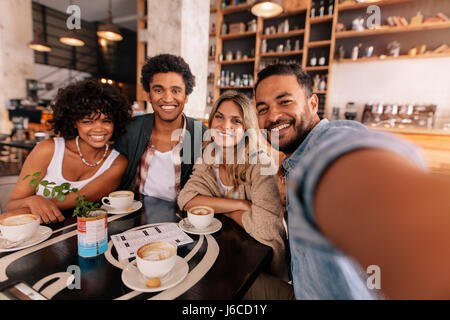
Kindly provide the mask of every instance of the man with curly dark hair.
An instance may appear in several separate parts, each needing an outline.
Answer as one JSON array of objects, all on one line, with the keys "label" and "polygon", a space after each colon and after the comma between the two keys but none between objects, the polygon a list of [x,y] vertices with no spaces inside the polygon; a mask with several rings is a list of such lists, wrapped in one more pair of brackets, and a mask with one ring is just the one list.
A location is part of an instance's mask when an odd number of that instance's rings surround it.
[{"label": "man with curly dark hair", "polygon": [[183,110],[195,85],[195,78],[186,62],[181,57],[168,54],[161,54],[148,59],[142,69],[141,82],[148,95],[148,100],[152,105],[154,112],[149,114],[137,117],[127,126],[127,133],[117,141],[114,147],[128,158],[128,166],[119,188],[133,190],[141,194],[174,202],[178,194],[191,175],[194,163],[201,153],[201,146],[203,133],[206,129],[202,122],[184,115]]},{"label": "man with curly dark hair", "polygon": [[124,132],[126,124],[131,118],[131,106],[116,88],[108,85],[104,85],[94,79],[77,82],[59,90],[52,105],[53,113],[53,119],[51,123],[54,131],[59,137],[42,141],[33,150],[27,158],[24,164],[18,181],[7,204],[7,212],[38,214],[45,223],[65,220],[60,210],[72,208],[76,205],[76,194],[70,193],[64,201],[57,201],[43,194],[42,187],[37,193],[22,178],[26,175],[41,172],[40,178],[58,184],[68,182],[90,201],[97,201],[117,188],[127,165],[127,159],[109,146],[110,142]]}]

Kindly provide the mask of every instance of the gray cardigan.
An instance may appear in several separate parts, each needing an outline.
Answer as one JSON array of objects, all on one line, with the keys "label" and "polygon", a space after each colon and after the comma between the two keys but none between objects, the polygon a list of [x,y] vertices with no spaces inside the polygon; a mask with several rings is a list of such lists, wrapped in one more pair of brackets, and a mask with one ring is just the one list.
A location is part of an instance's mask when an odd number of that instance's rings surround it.
[{"label": "gray cardigan", "polygon": [[[281,201],[276,179],[274,175],[261,175],[261,164],[256,164],[250,166],[246,173],[246,180],[253,182],[248,185],[241,185],[238,189],[239,199],[247,200],[252,203],[251,211],[244,212],[242,216],[242,221],[244,228],[253,238],[262,243],[273,248],[273,257],[271,265],[271,273],[276,276],[284,280],[287,280],[287,267],[285,255],[285,243],[286,235],[283,223],[283,213]],[[222,197],[220,189],[211,166],[204,164],[196,164],[191,177],[181,191],[178,197],[178,204],[181,209],[192,199],[198,195],[217,197]]]}]

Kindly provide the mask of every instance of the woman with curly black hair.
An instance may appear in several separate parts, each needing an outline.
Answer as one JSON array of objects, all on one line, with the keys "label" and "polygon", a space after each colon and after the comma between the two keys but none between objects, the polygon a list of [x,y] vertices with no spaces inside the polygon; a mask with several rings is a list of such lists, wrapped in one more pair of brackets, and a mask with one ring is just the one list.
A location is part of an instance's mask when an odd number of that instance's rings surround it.
[{"label": "woman with curly black hair", "polygon": [[18,210],[22,213],[27,211],[40,216],[45,223],[63,221],[64,217],[60,211],[71,208],[76,205],[74,192],[69,194],[64,201],[58,201],[44,196],[41,188],[36,194],[34,188],[29,186],[29,181],[22,179],[25,175],[41,172],[40,178],[60,184],[68,181],[71,186],[80,189],[79,193],[85,195],[87,200],[97,201],[117,188],[128,163],[127,158],[108,146],[125,131],[125,126],[131,118],[131,106],[116,88],[102,84],[92,79],[77,82],[60,89],[52,105],[53,113],[52,128],[59,137],[40,142],[27,157],[20,174],[19,180],[7,204],[7,211],[13,211]]}]

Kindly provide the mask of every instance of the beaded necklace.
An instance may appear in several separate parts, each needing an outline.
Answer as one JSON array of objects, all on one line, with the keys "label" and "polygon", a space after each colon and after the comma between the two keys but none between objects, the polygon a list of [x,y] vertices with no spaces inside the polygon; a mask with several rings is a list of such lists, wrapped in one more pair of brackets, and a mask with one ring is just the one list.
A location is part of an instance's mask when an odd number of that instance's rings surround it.
[{"label": "beaded necklace", "polygon": [[85,159],[80,149],[78,139],[79,141],[79,136],[77,136],[76,139],[76,145],[78,153],[83,163],[88,166],[93,167],[97,166],[105,160],[106,156],[109,146],[107,143],[105,146],[105,151],[101,159],[95,163],[93,164],[88,163]]}]

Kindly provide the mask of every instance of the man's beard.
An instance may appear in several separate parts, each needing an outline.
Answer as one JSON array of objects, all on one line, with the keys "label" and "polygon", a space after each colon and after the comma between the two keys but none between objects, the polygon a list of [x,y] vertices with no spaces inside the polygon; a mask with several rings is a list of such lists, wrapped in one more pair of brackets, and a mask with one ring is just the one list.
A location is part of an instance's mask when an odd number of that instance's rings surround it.
[{"label": "man's beard", "polygon": [[297,150],[297,149],[305,139],[311,131],[314,125],[312,119],[311,120],[307,125],[302,122],[297,125],[294,126],[295,133],[293,138],[292,139],[283,145],[279,145],[278,143],[278,146],[272,144],[272,138],[270,142],[274,148],[286,154],[291,154]]}]

